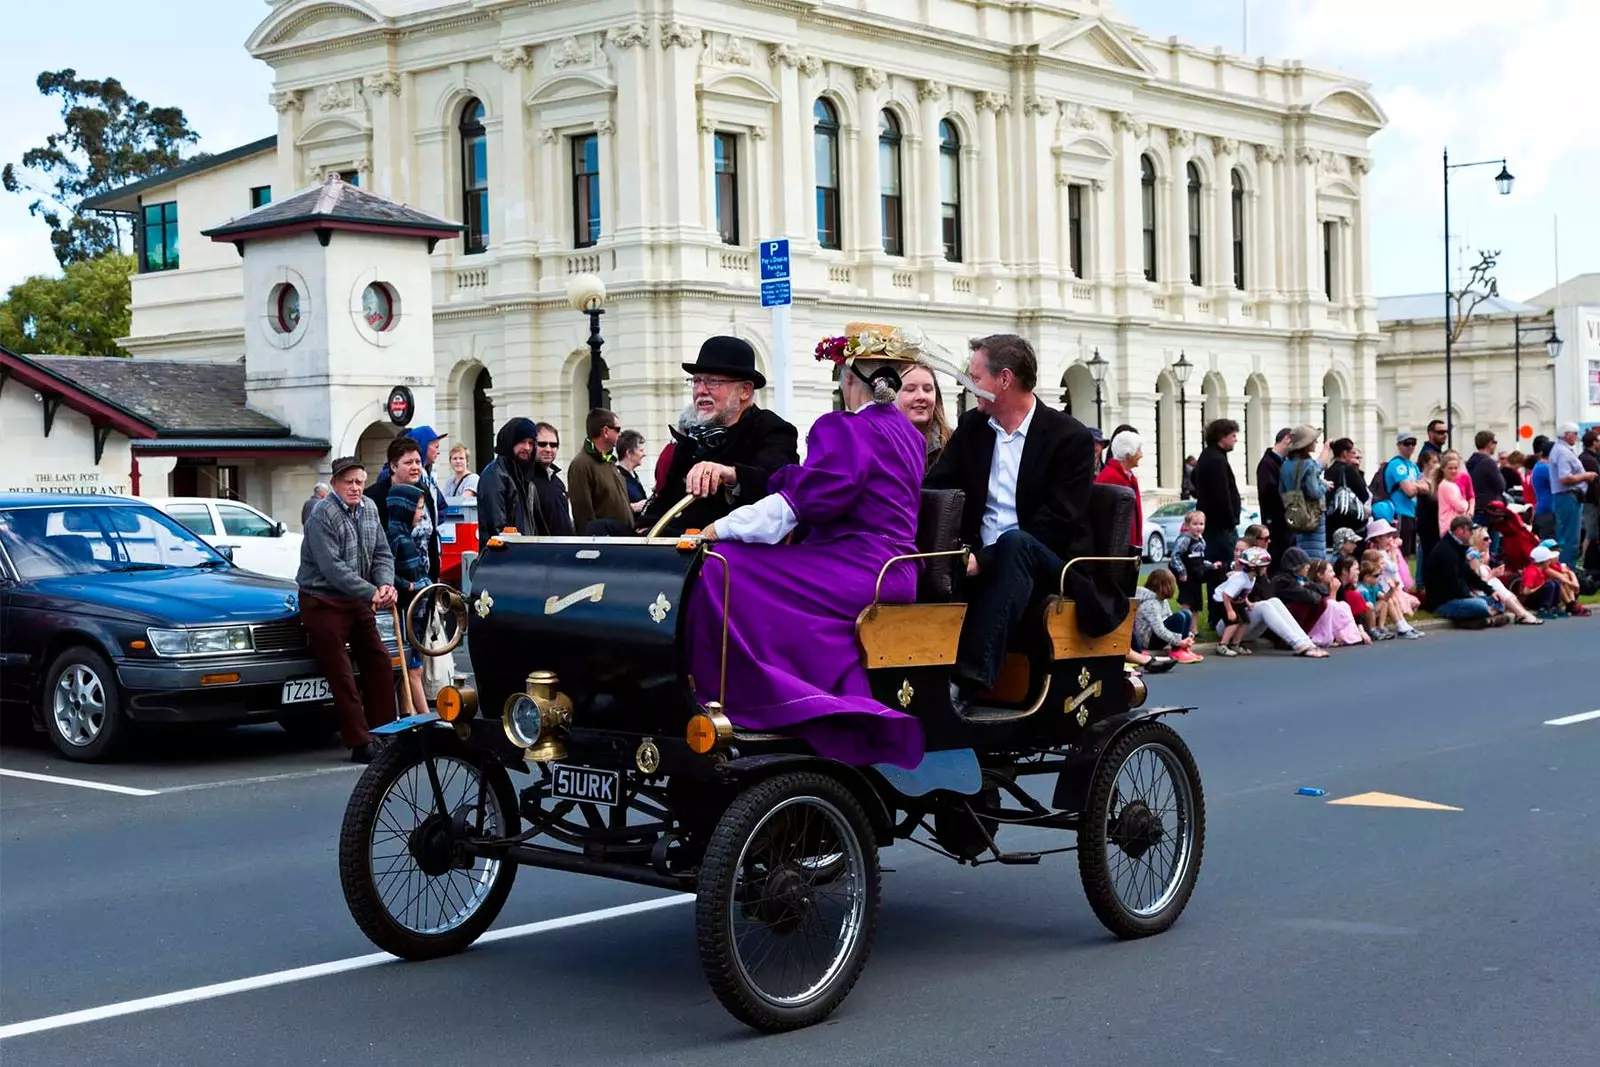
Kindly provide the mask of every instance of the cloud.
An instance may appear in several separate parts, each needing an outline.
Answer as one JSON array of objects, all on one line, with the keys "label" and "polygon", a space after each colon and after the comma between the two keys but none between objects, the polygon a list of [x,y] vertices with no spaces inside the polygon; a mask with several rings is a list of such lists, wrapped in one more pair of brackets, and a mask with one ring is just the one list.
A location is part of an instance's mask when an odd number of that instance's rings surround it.
[{"label": "cloud", "polygon": [[1519,3],[1508,3],[1503,0],[1291,0],[1270,17],[1283,23],[1283,37],[1292,55],[1337,55],[1353,58],[1400,55],[1483,34],[1496,33],[1545,18],[1551,6],[1559,6],[1559,0],[1523,0]]}]

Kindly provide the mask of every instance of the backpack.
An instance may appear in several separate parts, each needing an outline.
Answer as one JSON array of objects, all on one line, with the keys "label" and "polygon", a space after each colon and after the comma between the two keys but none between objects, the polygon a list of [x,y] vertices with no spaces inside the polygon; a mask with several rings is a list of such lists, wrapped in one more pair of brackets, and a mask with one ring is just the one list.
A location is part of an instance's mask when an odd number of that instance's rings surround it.
[{"label": "backpack", "polygon": [[1340,516],[1342,521],[1352,521],[1357,524],[1364,524],[1369,517],[1366,503],[1359,498],[1347,484],[1343,484],[1348,476],[1349,467],[1341,468],[1340,480],[1341,484],[1334,490],[1328,509],[1332,513]]},{"label": "backpack", "polygon": [[1307,497],[1304,491],[1300,488],[1305,461],[1294,461],[1297,471],[1295,478],[1296,488],[1282,493],[1286,523],[1291,530],[1302,533],[1313,532],[1322,524],[1324,501]]},{"label": "backpack", "polygon": [[1387,479],[1388,461],[1379,466],[1369,481],[1369,490],[1372,504],[1389,500],[1390,494]]}]

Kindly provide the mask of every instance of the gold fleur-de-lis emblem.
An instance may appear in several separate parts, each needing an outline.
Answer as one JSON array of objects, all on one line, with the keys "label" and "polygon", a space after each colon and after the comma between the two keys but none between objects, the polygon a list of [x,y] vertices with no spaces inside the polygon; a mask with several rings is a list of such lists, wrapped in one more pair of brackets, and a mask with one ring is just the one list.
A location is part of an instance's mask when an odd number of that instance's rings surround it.
[{"label": "gold fleur-de-lis emblem", "polygon": [[1091,678],[1091,674],[1086,666],[1080,672],[1077,678],[1077,683],[1080,690],[1086,688],[1090,684]]},{"label": "gold fleur-de-lis emblem", "polygon": [[914,696],[914,690],[908,679],[904,679],[897,693],[897,698],[902,708],[908,708]]},{"label": "gold fleur-de-lis emblem", "polygon": [[672,606],[663,593],[660,593],[653,603],[648,607],[648,612],[652,620],[658,624],[662,623],[666,618]]},{"label": "gold fleur-de-lis emblem", "polygon": [[492,609],[494,602],[488,590],[484,589],[478,596],[475,603],[475,610],[479,617],[486,619],[489,615]]}]

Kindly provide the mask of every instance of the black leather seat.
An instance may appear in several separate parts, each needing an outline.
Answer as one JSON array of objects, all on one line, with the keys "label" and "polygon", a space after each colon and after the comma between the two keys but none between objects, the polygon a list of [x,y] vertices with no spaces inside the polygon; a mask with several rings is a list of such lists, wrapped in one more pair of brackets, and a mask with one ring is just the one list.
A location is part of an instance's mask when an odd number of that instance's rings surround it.
[{"label": "black leather seat", "polygon": [[1135,513],[1134,493],[1127,487],[1096,482],[1091,488],[1087,512],[1093,546],[1090,554],[1097,556],[1132,555],[1132,529]]},{"label": "black leather seat", "polygon": [[[960,548],[960,527],[964,505],[964,492],[959,490],[922,489],[916,537],[916,550],[920,553],[950,551]],[[958,555],[921,561],[917,598],[919,602],[947,602],[953,597],[962,560]]]}]

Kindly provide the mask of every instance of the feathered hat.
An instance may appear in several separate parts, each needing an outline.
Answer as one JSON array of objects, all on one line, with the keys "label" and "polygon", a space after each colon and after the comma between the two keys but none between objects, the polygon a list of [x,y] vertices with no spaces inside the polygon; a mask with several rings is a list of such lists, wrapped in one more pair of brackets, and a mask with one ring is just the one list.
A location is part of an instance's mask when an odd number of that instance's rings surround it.
[{"label": "feathered hat", "polygon": [[[935,373],[942,373],[952,378],[970,393],[983,399],[994,399],[993,393],[978,387],[949,351],[917,328],[905,329],[881,324],[854,322],[846,324],[844,335],[826,337],[816,345],[815,359],[830,361],[841,367],[848,367],[870,385],[873,381],[854,368],[854,361],[859,359],[920,365]],[[886,372],[881,369],[874,378]]]}]

